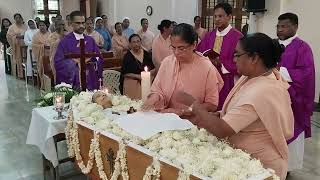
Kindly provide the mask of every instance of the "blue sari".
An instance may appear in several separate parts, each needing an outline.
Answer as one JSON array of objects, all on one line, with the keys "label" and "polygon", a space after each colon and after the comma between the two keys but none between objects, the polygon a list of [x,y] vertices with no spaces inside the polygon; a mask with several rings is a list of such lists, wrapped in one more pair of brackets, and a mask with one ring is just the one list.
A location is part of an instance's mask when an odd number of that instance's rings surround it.
[{"label": "blue sari", "polygon": [[95,30],[102,35],[104,39],[104,43],[103,48],[104,49],[108,51],[111,49],[111,37],[108,31],[106,31],[102,28],[96,28]]}]

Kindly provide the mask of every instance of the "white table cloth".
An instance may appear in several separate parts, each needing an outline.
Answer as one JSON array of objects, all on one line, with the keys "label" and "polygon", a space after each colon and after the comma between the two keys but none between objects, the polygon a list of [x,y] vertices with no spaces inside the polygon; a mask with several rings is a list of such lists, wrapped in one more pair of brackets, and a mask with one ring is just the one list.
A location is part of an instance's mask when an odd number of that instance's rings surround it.
[{"label": "white table cloth", "polygon": [[[55,120],[54,121],[53,117],[57,116],[57,111],[53,110],[53,106],[48,106],[50,107],[35,108],[33,109],[32,114],[31,122],[29,128],[27,137],[26,144],[35,145],[39,148],[41,152],[45,157],[47,159],[52,163],[55,168],[58,164],[58,159],[56,150],[53,137],[54,136],[58,134],[66,132],[65,131],[66,123],[67,119]],[[66,112],[62,112],[64,113],[62,114],[66,116]]]}]

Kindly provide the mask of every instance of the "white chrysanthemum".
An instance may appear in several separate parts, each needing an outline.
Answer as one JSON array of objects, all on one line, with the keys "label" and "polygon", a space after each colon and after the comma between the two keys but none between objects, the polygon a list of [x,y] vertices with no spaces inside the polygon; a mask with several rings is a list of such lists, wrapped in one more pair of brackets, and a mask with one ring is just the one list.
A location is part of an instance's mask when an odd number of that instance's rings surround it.
[{"label": "white chrysanthemum", "polygon": [[72,86],[71,85],[64,82],[61,83],[55,86],[56,89],[61,87],[72,88]]},{"label": "white chrysanthemum", "polygon": [[107,118],[103,118],[105,119],[102,119],[96,122],[95,127],[102,130],[110,129],[112,126],[112,124],[111,124],[109,119]]},{"label": "white chrysanthemum", "polygon": [[179,131],[174,131],[173,134],[173,136],[172,136],[174,140],[179,140],[183,138],[182,133]]}]

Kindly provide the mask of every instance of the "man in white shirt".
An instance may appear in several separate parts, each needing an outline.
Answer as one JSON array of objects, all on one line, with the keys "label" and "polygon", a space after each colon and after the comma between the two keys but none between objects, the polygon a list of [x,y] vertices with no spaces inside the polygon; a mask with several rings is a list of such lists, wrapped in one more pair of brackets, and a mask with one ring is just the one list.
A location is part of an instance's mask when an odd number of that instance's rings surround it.
[{"label": "man in white shirt", "polygon": [[147,19],[142,17],[141,22],[142,29],[137,32],[137,34],[141,37],[141,41],[143,49],[144,49],[149,52],[151,52],[153,40],[154,38],[154,33],[149,30],[148,29],[148,24],[149,24]]}]

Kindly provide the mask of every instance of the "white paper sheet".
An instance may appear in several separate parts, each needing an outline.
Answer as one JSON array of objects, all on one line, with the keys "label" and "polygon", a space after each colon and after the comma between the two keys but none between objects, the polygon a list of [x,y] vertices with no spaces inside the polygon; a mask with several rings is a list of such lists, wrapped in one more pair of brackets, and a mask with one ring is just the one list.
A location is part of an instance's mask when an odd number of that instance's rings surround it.
[{"label": "white paper sheet", "polygon": [[131,114],[124,116],[118,117],[120,118],[113,120],[118,123],[120,127],[126,131],[131,134],[139,137],[145,140],[160,132],[171,130],[186,130],[191,128],[195,126],[192,123],[187,120],[182,119],[178,116],[176,114],[170,113],[145,112],[136,112],[138,113]]}]

